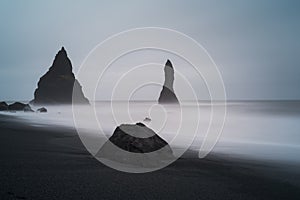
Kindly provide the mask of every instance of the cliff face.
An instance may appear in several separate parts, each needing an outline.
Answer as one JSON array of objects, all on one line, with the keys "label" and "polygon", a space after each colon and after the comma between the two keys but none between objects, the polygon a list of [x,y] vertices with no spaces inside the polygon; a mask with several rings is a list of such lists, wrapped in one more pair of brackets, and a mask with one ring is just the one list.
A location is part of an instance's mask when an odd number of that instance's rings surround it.
[{"label": "cliff face", "polygon": [[72,104],[72,99],[73,89],[78,90],[77,95],[75,99],[73,99],[73,103],[89,103],[87,98],[83,94],[81,86],[77,80],[76,80],[74,75],[72,71],[72,65],[70,60],[67,56],[67,52],[65,50],[63,46],[62,48],[56,55],[52,65],[49,69],[49,71],[41,77],[38,83],[38,87],[34,93],[34,99],[31,103],[38,104]]},{"label": "cliff face", "polygon": [[160,104],[169,103],[174,103],[178,104],[179,103],[177,98],[174,92],[173,86],[174,80],[174,70],[172,64],[170,60],[167,60],[164,70],[165,76],[165,81],[161,92],[159,97],[158,101]]}]

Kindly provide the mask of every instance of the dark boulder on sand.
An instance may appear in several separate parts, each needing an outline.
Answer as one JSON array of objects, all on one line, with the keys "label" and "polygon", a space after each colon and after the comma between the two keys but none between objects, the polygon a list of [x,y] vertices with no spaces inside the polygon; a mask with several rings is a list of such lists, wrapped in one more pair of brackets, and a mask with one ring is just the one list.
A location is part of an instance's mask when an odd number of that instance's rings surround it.
[{"label": "dark boulder on sand", "polygon": [[19,111],[30,112],[34,112],[31,108],[29,104],[19,103],[21,102],[15,102],[15,103],[8,105],[8,110],[11,111]]},{"label": "dark boulder on sand", "polygon": [[161,104],[171,103],[174,104],[178,104],[179,102],[176,96],[173,88],[174,78],[174,69],[170,60],[167,60],[164,70],[165,75],[165,79],[163,87],[159,97],[158,102]]},{"label": "dark boulder on sand", "polygon": [[5,102],[0,102],[0,111],[7,111],[8,109],[8,104]]},{"label": "dark boulder on sand", "polygon": [[44,113],[48,112],[46,111],[48,110],[44,107],[37,109],[37,112]]},{"label": "dark boulder on sand", "polygon": [[113,134],[109,139],[111,142],[120,148],[126,151],[137,153],[147,153],[155,151],[160,149],[168,145],[166,141],[165,141],[160,137],[152,130],[145,126],[145,125],[141,123],[138,123],[134,125],[128,124],[124,124],[116,128],[116,129]]},{"label": "dark boulder on sand", "polygon": [[[38,87],[34,93],[34,98],[30,103],[37,104],[63,104],[80,103],[87,104],[89,103],[88,99],[84,96],[81,85],[75,77],[72,71],[72,65],[70,59],[68,58],[66,50],[62,47],[60,51],[56,55],[52,65],[49,69],[47,73],[41,77],[38,83]],[[76,98],[73,99],[73,89],[76,90]]]},{"label": "dark boulder on sand", "polygon": [[161,163],[169,161],[174,159],[174,156],[172,150],[166,141],[164,140],[153,131],[142,123],[138,123],[134,124],[122,124],[116,128],[113,134],[105,144],[101,148],[96,155],[96,157],[108,159],[114,161],[125,164],[153,167],[159,166]]}]

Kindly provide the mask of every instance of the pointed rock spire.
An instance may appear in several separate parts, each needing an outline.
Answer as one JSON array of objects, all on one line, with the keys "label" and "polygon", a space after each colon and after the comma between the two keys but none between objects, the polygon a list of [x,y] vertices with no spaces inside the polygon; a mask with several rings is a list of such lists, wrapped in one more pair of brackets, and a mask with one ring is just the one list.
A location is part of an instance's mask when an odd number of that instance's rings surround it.
[{"label": "pointed rock spire", "polygon": [[165,66],[169,66],[169,67],[173,68],[171,61],[168,59],[165,65]]},{"label": "pointed rock spire", "polygon": [[170,60],[167,60],[167,61],[164,68],[165,78],[164,84],[158,100],[159,103],[179,103],[177,98],[174,92],[173,86],[174,80],[174,69],[172,64]]},{"label": "pointed rock spire", "polygon": [[[31,103],[38,104],[62,104],[60,103],[68,104],[73,102],[78,103],[88,103],[88,100],[84,96],[81,86],[77,80],[76,80],[74,75],[72,71],[72,65],[70,60],[67,56],[67,52],[63,46],[60,51],[56,55],[52,65],[49,69],[49,71],[41,77],[38,83],[38,87],[34,93],[34,99]],[[72,99],[73,95],[73,88],[77,90],[76,94],[78,94],[75,99]]]}]

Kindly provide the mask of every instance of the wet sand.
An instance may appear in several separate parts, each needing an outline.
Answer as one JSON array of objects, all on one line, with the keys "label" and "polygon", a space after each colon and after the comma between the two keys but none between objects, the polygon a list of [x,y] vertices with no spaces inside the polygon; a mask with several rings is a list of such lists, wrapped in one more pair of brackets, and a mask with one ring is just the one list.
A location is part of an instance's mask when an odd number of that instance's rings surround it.
[{"label": "wet sand", "polygon": [[105,166],[92,157],[83,146],[75,130],[62,127],[45,128],[31,125],[23,122],[12,116],[5,116],[0,114],[0,188],[0,199],[122,199],[242,199],[298,199],[300,195],[300,173],[299,166],[287,163],[265,162],[238,158],[233,159],[228,155],[210,155],[204,159],[198,159],[195,153],[190,152],[169,166],[159,171],[143,174],[132,174],[120,172]]}]

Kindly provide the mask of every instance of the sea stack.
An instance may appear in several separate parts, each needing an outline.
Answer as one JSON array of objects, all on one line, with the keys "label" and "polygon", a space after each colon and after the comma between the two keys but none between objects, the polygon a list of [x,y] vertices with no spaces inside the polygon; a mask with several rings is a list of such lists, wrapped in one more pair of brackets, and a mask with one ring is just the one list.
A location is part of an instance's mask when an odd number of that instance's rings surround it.
[{"label": "sea stack", "polygon": [[164,68],[165,77],[165,81],[161,92],[159,97],[158,102],[161,104],[165,104],[170,103],[177,104],[179,103],[177,98],[174,92],[173,86],[174,80],[174,69],[170,60],[167,60],[167,61]]},{"label": "sea stack", "polygon": [[[82,92],[82,88],[78,81],[75,77],[72,71],[72,65],[70,59],[68,58],[66,50],[62,47],[60,51],[56,55],[52,65],[49,69],[48,72],[41,77],[38,83],[38,87],[34,93],[34,100],[31,101],[31,103],[36,104],[66,104],[77,103],[88,104],[89,102]],[[76,93],[76,98],[72,98],[73,94],[73,89],[78,90]]]}]

